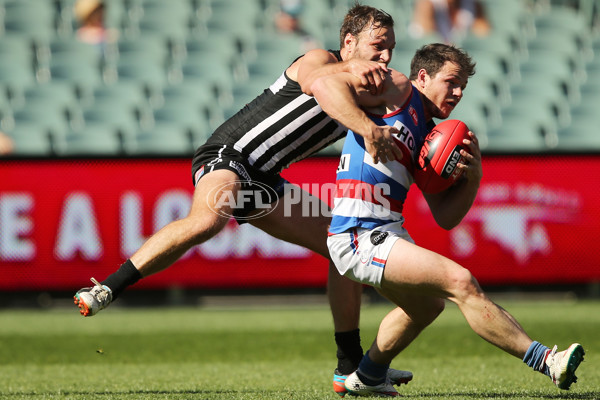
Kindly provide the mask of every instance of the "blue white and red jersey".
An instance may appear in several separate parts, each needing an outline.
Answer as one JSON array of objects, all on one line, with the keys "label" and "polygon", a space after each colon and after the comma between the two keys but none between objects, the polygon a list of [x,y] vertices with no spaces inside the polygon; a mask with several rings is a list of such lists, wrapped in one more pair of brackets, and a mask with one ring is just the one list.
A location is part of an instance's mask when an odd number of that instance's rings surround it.
[{"label": "blue white and red jersey", "polygon": [[410,97],[401,108],[389,114],[379,116],[366,113],[378,125],[387,125],[396,127],[400,132],[393,135],[403,154],[403,159],[375,164],[367,151],[362,136],[349,131],[346,137],[337,171],[336,186],[332,221],[329,230],[330,234],[338,234],[355,227],[372,229],[385,224],[404,221],[402,214],[403,205],[410,187],[414,181],[413,172],[420,149],[426,136],[433,127],[435,123],[426,121],[422,102],[417,89],[413,87]]}]

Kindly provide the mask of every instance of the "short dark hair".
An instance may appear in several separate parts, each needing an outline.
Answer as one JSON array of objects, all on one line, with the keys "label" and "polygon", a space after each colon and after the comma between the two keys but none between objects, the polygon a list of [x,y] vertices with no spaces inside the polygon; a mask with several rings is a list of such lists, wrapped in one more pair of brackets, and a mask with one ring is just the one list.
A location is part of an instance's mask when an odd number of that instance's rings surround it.
[{"label": "short dark hair", "polygon": [[394,27],[394,21],[391,15],[384,11],[370,6],[362,5],[357,2],[347,13],[344,18],[340,31],[340,49],[343,48],[346,35],[349,33],[356,36],[366,28],[370,24],[374,26],[392,28]]},{"label": "short dark hair", "polygon": [[445,63],[445,62],[450,61],[457,64],[463,72],[464,71],[470,77],[475,74],[475,63],[466,51],[451,45],[440,43],[431,43],[423,46],[416,51],[411,62],[410,73],[409,79],[413,80],[417,78],[419,70],[425,69],[429,75],[433,76],[438,73]]}]

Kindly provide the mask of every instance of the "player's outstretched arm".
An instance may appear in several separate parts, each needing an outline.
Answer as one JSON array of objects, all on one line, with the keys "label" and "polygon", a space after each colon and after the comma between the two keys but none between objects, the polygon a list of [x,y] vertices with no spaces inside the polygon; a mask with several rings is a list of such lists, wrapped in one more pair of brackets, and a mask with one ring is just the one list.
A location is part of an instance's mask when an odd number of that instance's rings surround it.
[{"label": "player's outstretched arm", "polygon": [[404,96],[391,80],[386,80],[386,88],[383,94],[378,96],[372,95],[357,77],[349,73],[340,73],[321,77],[316,80],[311,87],[313,94],[325,112],[331,117],[365,139],[365,148],[373,158],[374,162],[385,161],[402,158],[402,153],[391,136],[399,131],[395,128],[390,126],[378,126],[368,117],[360,107],[385,107],[392,104],[391,98],[400,103],[400,97]]},{"label": "player's outstretched arm", "polygon": [[372,61],[355,58],[339,62],[332,53],[322,49],[316,49],[308,52],[302,57],[297,60],[288,71],[288,76],[299,83],[304,93],[313,96],[311,87],[315,80],[322,76],[343,72],[347,72],[359,78],[364,86],[367,87],[372,94],[380,94],[383,92],[385,78],[388,70],[384,64]]}]

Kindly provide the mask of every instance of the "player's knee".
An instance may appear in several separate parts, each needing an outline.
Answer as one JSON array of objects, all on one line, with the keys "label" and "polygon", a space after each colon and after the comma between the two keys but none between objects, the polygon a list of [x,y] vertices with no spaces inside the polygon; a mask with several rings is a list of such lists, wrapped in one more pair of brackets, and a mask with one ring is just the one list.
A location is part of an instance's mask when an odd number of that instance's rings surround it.
[{"label": "player's knee", "polygon": [[478,295],[481,291],[480,287],[470,271],[462,267],[458,267],[453,270],[450,277],[450,291],[453,295],[453,297],[459,300],[468,298],[469,296]]},{"label": "player's knee", "polygon": [[186,225],[189,239],[194,245],[200,244],[210,239],[222,231],[227,224],[228,220],[217,215],[212,216],[204,216],[200,217],[194,216],[189,216],[183,220]]},{"label": "player's knee", "polygon": [[418,316],[419,320],[418,323],[424,327],[428,326],[430,324],[444,311],[445,307],[445,301],[440,298],[431,298],[428,307],[421,309]]}]

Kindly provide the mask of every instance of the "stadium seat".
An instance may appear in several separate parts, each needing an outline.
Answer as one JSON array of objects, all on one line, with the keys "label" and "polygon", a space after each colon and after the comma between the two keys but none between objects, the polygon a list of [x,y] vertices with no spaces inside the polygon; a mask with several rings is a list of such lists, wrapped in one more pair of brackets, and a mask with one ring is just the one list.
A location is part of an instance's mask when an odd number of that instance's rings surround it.
[{"label": "stadium seat", "polygon": [[[582,85],[582,89],[591,83],[598,82],[600,81],[600,46],[595,50],[596,54],[593,60],[586,65],[585,73],[586,77],[586,82]],[[600,39],[599,42],[600,43]]]},{"label": "stadium seat", "polygon": [[600,121],[598,114],[598,103],[587,102],[582,104],[572,110],[572,123],[558,130],[558,144],[557,148],[562,151],[592,152],[596,152],[600,151],[600,136],[597,131],[593,127],[597,126]]},{"label": "stadium seat", "polygon": [[202,106],[196,105],[190,102],[176,102],[172,101],[158,109],[154,110],[153,116],[156,123],[170,123],[179,124],[180,127],[192,132],[205,132],[209,131],[209,126],[207,118],[206,111]]},{"label": "stadium seat", "polygon": [[248,76],[247,81],[242,83],[249,84],[260,84],[266,87],[273,83],[291,64],[289,58],[267,57],[261,57],[256,60],[247,64],[247,68]]},{"label": "stadium seat", "polygon": [[579,46],[576,40],[567,33],[560,31],[554,31],[535,38],[529,41],[528,46],[528,62],[541,64],[545,67],[549,67],[545,63],[554,58],[554,63],[565,63],[570,66],[571,72],[580,83],[585,79],[584,70],[590,56],[586,56],[587,51]]},{"label": "stadium seat", "polygon": [[[593,80],[591,76],[585,84],[581,86],[580,95],[580,101],[578,106],[587,106],[587,104],[593,104],[597,108],[598,104],[600,104],[600,75],[596,76]],[[597,111],[593,114],[598,115]]]},{"label": "stadium seat", "polygon": [[[466,50],[477,64],[476,69],[479,75],[488,73],[488,71],[492,73],[498,74],[499,72],[511,82],[515,81],[518,76],[517,70],[520,62],[525,56],[525,50],[519,48],[519,44],[505,34],[497,34],[482,38],[481,37],[469,36],[461,43],[461,47]],[[497,71],[499,66],[502,71]]]},{"label": "stadium seat", "polygon": [[[588,22],[590,17],[576,10],[572,7],[566,6],[552,6],[548,12],[536,14],[534,25],[536,32],[536,38],[541,38],[554,37],[560,35],[571,40],[574,40],[576,44],[574,48],[580,52],[585,61],[589,61],[593,57],[592,44],[592,38],[590,26]],[[558,43],[554,50],[560,51],[565,49]]]},{"label": "stadium seat", "polygon": [[224,60],[231,60],[235,57],[239,57],[241,51],[240,44],[232,35],[215,35],[209,33],[197,38],[195,37],[187,39],[185,44],[187,54],[192,57],[198,57],[203,56],[209,58],[216,58]]},{"label": "stadium seat", "polygon": [[[225,31],[234,34],[243,36],[252,35],[264,25],[263,15],[257,1],[248,0],[246,1],[230,0],[210,1],[210,15],[205,23],[208,33],[212,31],[219,34]],[[243,18],[235,17],[236,16],[243,16]]]},{"label": "stadium seat", "polygon": [[66,134],[64,143],[60,151],[60,155],[96,156],[114,156],[122,153],[123,149],[119,133],[114,129],[107,125],[87,125],[81,129],[70,132]]},{"label": "stadium seat", "polygon": [[124,22],[128,17],[126,6],[124,0],[104,0],[105,6],[105,25],[109,28],[121,30],[124,25]]},{"label": "stadium seat", "polygon": [[185,156],[189,156],[193,154],[194,148],[191,135],[188,129],[177,123],[157,121],[153,126],[140,132],[136,136],[136,144],[135,153],[139,155],[144,154],[178,155]]},{"label": "stadium seat", "polygon": [[77,25],[76,18],[74,12],[74,5],[77,0],[55,0],[56,13],[55,16],[55,23],[58,37],[67,37],[72,35]]},{"label": "stadium seat", "polygon": [[225,117],[228,118],[236,113],[255,98],[264,92],[274,81],[274,79],[269,80],[261,79],[252,79],[252,78],[246,82],[236,85],[233,89],[233,103],[225,109]]},{"label": "stadium seat", "polygon": [[144,0],[141,4],[143,13],[142,15],[142,19],[146,18],[160,20],[161,18],[169,22],[180,23],[187,22],[190,16],[194,11],[193,5],[191,0],[170,0],[167,2],[163,0]]},{"label": "stadium seat", "polygon": [[217,97],[212,86],[207,82],[199,80],[188,82],[184,82],[176,85],[172,85],[165,87],[162,93],[164,106],[171,107],[175,107],[179,104],[184,104],[184,108],[192,106],[198,109],[203,110],[204,118],[207,122],[207,131],[198,133],[202,135],[210,134],[211,131],[223,122],[224,118],[223,108],[216,101]]},{"label": "stadium seat", "polygon": [[55,35],[55,11],[53,2],[47,1],[29,0],[14,1],[6,2],[4,6],[4,31],[10,34],[19,34],[35,40],[47,40]]},{"label": "stadium seat", "polygon": [[[184,42],[190,33],[190,23],[187,21],[169,20],[164,18],[148,18],[146,17],[139,21],[138,27],[141,38],[148,35],[156,35],[171,40]],[[167,18],[171,14],[166,14]]]},{"label": "stadium seat", "polygon": [[[394,50],[392,61],[390,62],[390,66],[398,71],[402,72],[408,76],[410,72],[410,64],[416,50],[426,44],[437,42],[443,42],[443,39],[436,33],[419,38],[397,38],[396,46]],[[336,44],[335,48],[339,50],[339,38],[336,38],[334,43]]]},{"label": "stadium seat", "polygon": [[21,123],[6,133],[12,138],[14,145],[14,155],[19,156],[41,156],[45,157],[53,155],[53,148],[50,131],[44,126],[34,123]]},{"label": "stadium seat", "polygon": [[[475,100],[465,103],[464,104],[462,99],[461,102],[457,108],[452,112],[449,118],[452,119],[457,119],[463,121],[469,128],[472,131],[480,138],[480,145],[483,149],[485,147],[481,145],[482,138],[487,137],[487,131],[492,124],[488,120],[485,109],[479,101]],[[497,124],[493,126],[499,126]]]},{"label": "stadium seat", "polygon": [[244,50],[242,42],[238,40],[233,35],[216,35],[208,33],[197,38],[189,38],[184,45],[185,48],[183,56],[173,62],[186,63],[185,59],[189,57],[192,60],[204,59],[203,63],[210,62],[214,63],[216,59],[223,63],[225,68],[229,68],[235,79],[243,79],[247,77],[246,62],[253,58],[254,50],[248,52]]},{"label": "stadium seat", "polygon": [[22,123],[28,124],[33,123],[52,131],[55,135],[62,135],[69,128],[72,109],[61,104],[50,102],[40,102],[33,104],[29,104],[25,107],[14,111],[13,115],[15,127],[18,127]]},{"label": "stadium seat", "polygon": [[116,67],[118,82],[137,82],[153,90],[159,90],[167,84],[167,72],[164,66],[157,63],[148,62],[146,59],[131,59],[120,59]]},{"label": "stadium seat", "polygon": [[563,78],[567,78],[571,81],[577,84],[581,84],[585,79],[586,75],[584,67],[572,57],[549,50],[539,50],[535,52],[535,57],[531,57],[527,60],[520,63],[519,72],[523,79],[528,76],[537,75],[541,75],[554,78],[558,77]]},{"label": "stadium seat", "polygon": [[563,34],[567,32],[579,35],[586,35],[589,28],[588,27],[585,16],[578,13],[574,8],[566,6],[553,6],[547,11],[536,14],[534,18],[534,25],[536,36],[544,35],[553,31],[561,31]]},{"label": "stadium seat", "polygon": [[229,106],[232,101],[232,97],[231,93],[234,85],[232,66],[224,60],[209,58],[199,55],[189,55],[183,62],[181,69],[182,79],[184,84],[200,81],[210,84],[213,89],[216,96],[215,99],[221,106]]},{"label": "stadium seat", "polygon": [[276,36],[268,34],[263,35],[259,35],[255,43],[256,46],[257,58],[274,58],[280,62],[289,65],[300,55],[304,53],[303,48],[303,41],[301,37],[294,35],[278,35]]},{"label": "stadium seat", "polygon": [[35,55],[33,51],[33,41],[29,38],[23,35],[5,35],[0,38],[0,56],[4,60],[10,60],[11,63],[30,66],[34,64]]},{"label": "stadium seat", "polygon": [[124,108],[120,103],[111,103],[107,102],[100,104],[92,104],[82,110],[83,119],[86,126],[91,125],[95,126],[99,125],[121,133],[125,142],[130,143],[132,138],[140,129],[140,121],[141,119],[140,110],[134,107],[128,108]]},{"label": "stadium seat", "polygon": [[511,93],[511,103],[507,106],[502,108],[502,115],[517,115],[537,121],[542,125],[546,127],[547,132],[554,132],[560,127],[568,125],[571,119],[570,112],[570,107],[565,96],[561,93],[562,89],[556,85],[550,84],[540,86],[536,84],[528,85],[522,84],[513,86]]},{"label": "stadium seat", "polygon": [[145,35],[147,36],[122,38],[116,42],[116,48],[119,56],[125,59],[134,59],[137,57],[142,57],[147,60],[162,64],[163,65],[169,60],[169,51],[167,39],[159,35]]},{"label": "stadium seat", "polygon": [[97,86],[103,82],[101,67],[100,65],[92,65],[85,62],[80,62],[77,58],[66,57],[56,60],[52,60],[49,67],[49,75],[51,80],[66,82],[69,82],[80,87],[85,88],[92,86]]},{"label": "stadium seat", "polygon": [[22,88],[33,85],[37,83],[32,64],[22,64],[18,63],[2,62],[0,65],[0,84],[9,87],[22,90]]},{"label": "stadium seat", "polygon": [[46,105],[50,108],[58,106],[67,107],[76,107],[79,100],[74,86],[70,82],[55,81],[42,84],[37,84],[24,89],[24,102],[23,107],[27,107],[39,105],[42,106]]},{"label": "stadium seat", "polygon": [[487,36],[483,36],[467,35],[461,42],[459,46],[471,54],[492,54],[503,57],[514,57],[515,53],[519,51],[518,44],[514,42],[512,36],[506,34],[501,33],[497,34],[491,34]]},{"label": "stadium seat", "polygon": [[64,59],[69,60],[77,59],[82,63],[99,66],[102,60],[102,53],[97,47],[83,42],[73,37],[67,38],[54,38],[50,40],[48,44],[50,56],[52,60],[60,60]]},{"label": "stadium seat", "polygon": [[530,118],[515,118],[506,118],[500,127],[488,130],[486,152],[513,153],[539,153],[548,150],[544,138],[544,128],[538,123]]},{"label": "stadium seat", "polygon": [[494,34],[512,34],[516,39],[521,41],[521,44],[536,33],[533,25],[534,14],[528,8],[527,3],[520,0],[505,0],[501,1],[493,0],[485,0],[484,5],[486,10],[486,14],[490,20]]},{"label": "stadium seat", "polygon": [[96,106],[101,106],[108,103],[117,104],[124,108],[141,107],[149,106],[148,99],[145,94],[143,86],[136,82],[121,82],[117,84],[107,85],[100,85],[94,88],[92,94],[94,102]]},{"label": "stadium seat", "polygon": [[[316,39],[321,41],[325,38],[329,36],[332,30],[331,11],[327,2],[319,0],[305,0],[302,10],[299,16],[300,23],[307,33]],[[273,7],[274,11],[267,21],[271,21],[266,28],[276,32],[275,20],[276,12],[279,12],[279,7]]]}]

